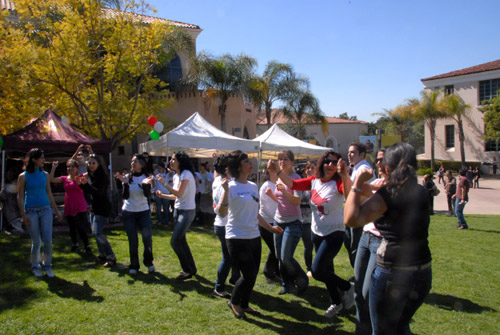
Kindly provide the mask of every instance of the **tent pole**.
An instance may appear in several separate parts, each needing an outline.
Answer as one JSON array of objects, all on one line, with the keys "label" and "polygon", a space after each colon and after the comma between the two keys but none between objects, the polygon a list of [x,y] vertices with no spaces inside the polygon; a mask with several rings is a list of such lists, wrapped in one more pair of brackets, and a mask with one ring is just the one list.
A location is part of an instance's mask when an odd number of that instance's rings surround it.
[{"label": "tent pole", "polygon": [[257,177],[258,189],[260,189],[261,183],[261,173],[260,168],[262,153],[262,142],[259,142],[258,162],[258,172]]}]

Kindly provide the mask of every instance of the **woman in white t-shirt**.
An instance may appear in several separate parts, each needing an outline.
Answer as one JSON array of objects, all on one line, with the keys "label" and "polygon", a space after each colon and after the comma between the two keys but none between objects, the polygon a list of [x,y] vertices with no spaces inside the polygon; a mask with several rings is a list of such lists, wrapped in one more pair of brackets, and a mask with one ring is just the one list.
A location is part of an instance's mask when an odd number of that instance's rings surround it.
[{"label": "woman in white t-shirt", "polygon": [[[327,151],[318,161],[317,175],[299,180],[294,180],[280,170],[274,161],[268,161],[268,170],[277,171],[282,182],[293,190],[311,190],[312,222],[311,226],[313,243],[316,253],[312,266],[312,274],[315,279],[325,283],[329,294],[331,304],[325,313],[325,317],[332,318],[344,307],[348,309],[354,305],[354,286],[349,282],[337,276],[334,270],[333,260],[342,247],[345,235],[345,230],[343,222],[343,203],[349,192],[352,184],[347,169],[347,165],[340,155],[333,151]],[[338,290],[344,291],[343,303]]]},{"label": "woman in white t-shirt", "polygon": [[278,227],[273,227],[258,214],[259,206],[259,197],[257,185],[247,180],[253,172],[252,164],[245,153],[238,151],[234,151],[228,155],[228,168],[233,179],[231,181],[223,180],[222,185],[224,189],[222,200],[216,208],[222,217],[228,216],[228,222],[226,226],[226,243],[232,259],[237,265],[241,272],[241,276],[235,284],[232,293],[231,301],[228,302],[228,306],[237,318],[245,318],[245,312],[256,314],[260,313],[249,306],[249,299],[255,283],[259,268],[261,255],[261,243],[258,225],[262,226],[273,233],[280,234],[284,231]]},{"label": "woman in white t-shirt", "polygon": [[130,263],[129,270],[129,275],[135,275],[139,269],[138,242],[137,232],[141,232],[144,247],[143,260],[144,265],[148,268],[149,274],[156,270],[153,264],[152,237],[152,224],[148,199],[151,194],[151,189],[152,177],[148,177],[145,171],[147,163],[144,157],[140,154],[136,154],[132,157],[131,164],[131,170],[128,175],[122,176],[118,176],[123,185],[122,189],[124,202],[122,209],[122,217],[129,242]]},{"label": "woman in white t-shirt", "polygon": [[[259,207],[259,213],[269,224],[273,225],[275,212],[278,206],[278,200],[274,194],[276,187],[276,183],[278,179],[277,175],[274,173],[269,173],[266,169],[264,177],[266,180],[262,185],[259,191],[260,200]],[[276,281],[281,282],[279,270],[279,262],[276,256],[273,234],[269,232],[263,227],[259,226],[259,230],[262,238],[268,247],[269,251],[267,259],[264,266],[263,273],[269,283]]]},{"label": "woman in white t-shirt", "polygon": [[197,274],[197,269],[193,257],[186,239],[186,234],[194,219],[196,211],[195,197],[196,193],[196,185],[194,175],[193,167],[189,157],[185,152],[179,151],[174,154],[170,161],[170,168],[176,172],[173,182],[173,187],[168,184],[161,175],[157,176],[158,181],[172,194],[165,194],[160,191],[156,191],[157,196],[175,201],[174,208],[174,214],[175,224],[173,233],[171,239],[171,246],[178,257],[182,268],[180,275],[175,278],[181,282]]}]

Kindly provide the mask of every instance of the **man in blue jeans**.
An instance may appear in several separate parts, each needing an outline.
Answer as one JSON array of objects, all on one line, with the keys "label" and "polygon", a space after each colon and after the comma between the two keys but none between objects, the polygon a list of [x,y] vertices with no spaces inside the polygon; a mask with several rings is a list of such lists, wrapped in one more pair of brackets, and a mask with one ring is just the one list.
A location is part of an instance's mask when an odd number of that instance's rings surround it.
[{"label": "man in blue jeans", "polygon": [[463,213],[464,208],[468,200],[468,195],[470,187],[470,184],[466,176],[467,168],[462,167],[459,173],[459,179],[456,192],[454,196],[455,200],[455,215],[457,216],[458,222],[457,229],[468,229],[468,226],[465,220]]}]

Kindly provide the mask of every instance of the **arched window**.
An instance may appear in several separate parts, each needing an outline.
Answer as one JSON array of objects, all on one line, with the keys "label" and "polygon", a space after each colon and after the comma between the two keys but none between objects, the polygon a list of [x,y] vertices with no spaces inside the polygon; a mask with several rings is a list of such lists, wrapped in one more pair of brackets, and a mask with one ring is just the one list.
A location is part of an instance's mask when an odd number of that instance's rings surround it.
[{"label": "arched window", "polygon": [[248,139],[250,139],[250,136],[247,128],[245,125],[243,133],[243,138]]},{"label": "arched window", "polygon": [[182,66],[180,58],[177,54],[169,63],[158,68],[156,72],[156,76],[162,81],[170,85],[166,88],[171,91],[176,91],[176,87],[182,79]]},{"label": "arched window", "polygon": [[328,139],[326,143],[326,147],[333,148],[334,146],[332,139]]}]

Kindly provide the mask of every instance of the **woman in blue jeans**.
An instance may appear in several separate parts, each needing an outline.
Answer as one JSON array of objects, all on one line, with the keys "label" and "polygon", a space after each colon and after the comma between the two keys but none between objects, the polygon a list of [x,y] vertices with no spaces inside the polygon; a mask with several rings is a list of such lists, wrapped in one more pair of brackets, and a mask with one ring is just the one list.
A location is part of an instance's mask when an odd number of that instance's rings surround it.
[{"label": "woman in blue jeans", "polygon": [[375,221],[375,225],[383,238],[377,253],[376,267],[372,276],[369,292],[369,309],[373,334],[411,334],[409,322],[430,291],[432,282],[431,255],[428,243],[428,229],[430,220],[428,195],[424,187],[418,184],[416,173],[417,166],[416,151],[410,144],[399,142],[385,150],[384,165],[388,175],[386,183],[371,197],[363,203],[361,197],[362,190],[369,186],[365,184],[372,176],[371,170],[363,170],[356,179],[346,202],[344,210],[344,224],[353,227],[361,227],[366,223]]},{"label": "woman in blue jeans", "polygon": [[278,206],[274,218],[274,226],[278,226],[284,230],[283,234],[274,235],[274,241],[276,257],[279,261],[279,269],[282,280],[282,288],[279,293],[280,295],[296,291],[295,290],[296,285],[300,294],[307,289],[309,282],[307,275],[293,256],[296,248],[302,236],[302,218],[300,206],[302,193],[297,191],[294,191],[290,188],[282,181],[282,177],[290,179],[300,179],[299,175],[293,171],[294,161],[294,155],[292,151],[288,150],[282,150],[278,156],[278,161],[280,170],[276,172],[279,178],[276,184],[276,189],[274,195],[277,200]]},{"label": "woman in blue jeans", "polygon": [[[312,240],[316,253],[312,266],[312,274],[315,279],[324,282],[328,290],[330,301],[330,306],[326,311],[324,315],[329,318],[333,318],[336,314],[344,308],[348,309],[352,307],[354,286],[350,282],[339,277],[335,273],[333,261],[343,244],[345,236],[342,214],[342,207],[345,197],[350,191],[351,181],[347,171],[347,166],[339,154],[333,151],[328,151],[322,155],[318,161],[316,175],[298,180],[293,180],[279,170],[278,174],[283,182],[292,189],[302,191],[311,190],[310,202],[312,207]],[[278,171],[274,162],[270,161],[267,168],[272,171]],[[343,297],[339,295],[339,290],[343,292]]]},{"label": "woman in blue jeans", "polygon": [[151,194],[151,189],[152,177],[147,176],[146,172],[147,166],[146,160],[141,154],[136,154],[132,157],[131,164],[131,170],[129,174],[125,176],[117,176],[123,184],[123,195],[124,203],[122,209],[122,218],[128,237],[130,258],[129,275],[136,275],[140,267],[138,252],[138,230],[141,233],[143,242],[143,263],[147,268],[149,273],[153,273],[156,269],[153,262],[152,225],[150,215],[150,210],[148,200]]},{"label": "woman in blue jeans", "polygon": [[99,253],[98,259],[102,262],[104,267],[113,267],[116,263],[116,257],[111,246],[108,241],[104,233],[104,225],[108,223],[111,212],[111,205],[108,198],[109,179],[105,171],[99,156],[91,154],[87,162],[88,168],[87,172],[81,180],[83,190],[89,194],[91,201],[91,211],[92,233],[95,237]]},{"label": "woman in blue jeans", "polygon": [[175,200],[174,211],[175,227],[171,239],[171,246],[178,257],[181,265],[182,270],[176,280],[183,281],[197,274],[197,270],[194,259],[186,239],[186,234],[192,223],[195,217],[196,211],[196,205],[195,201],[196,191],[196,183],[194,177],[194,171],[189,156],[182,151],[174,153],[170,161],[170,167],[175,173],[173,181],[173,187],[167,184],[162,175],[157,176],[158,181],[171,193],[166,194],[156,190],[156,196],[171,200]]},{"label": "woman in blue jeans", "polygon": [[[24,163],[25,172],[21,173],[18,178],[17,200],[23,222],[29,232],[32,241],[31,252],[31,259],[32,273],[37,277],[43,276],[42,269],[45,271],[48,277],[55,277],[52,268],[52,234],[53,214],[51,205],[58,221],[61,217],[51,191],[48,175],[43,169],[45,161],[44,153],[41,149],[33,148],[27,153]],[[43,260],[41,259],[40,250],[43,241]]]}]

